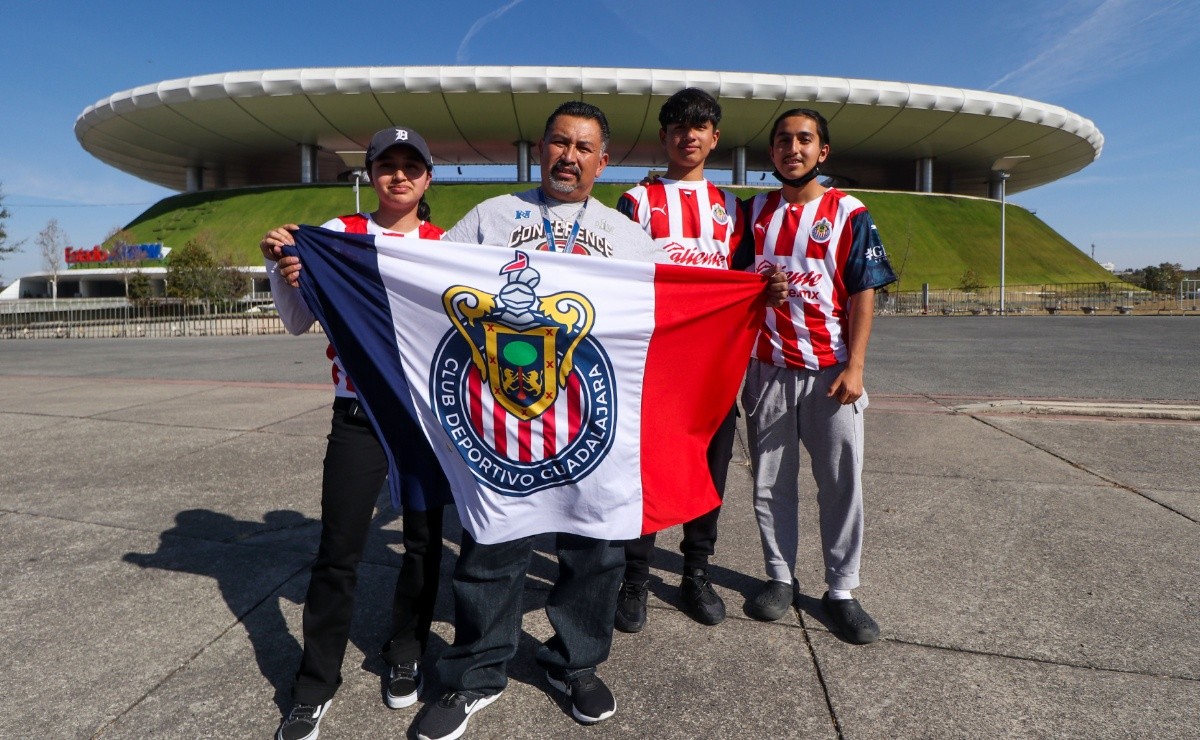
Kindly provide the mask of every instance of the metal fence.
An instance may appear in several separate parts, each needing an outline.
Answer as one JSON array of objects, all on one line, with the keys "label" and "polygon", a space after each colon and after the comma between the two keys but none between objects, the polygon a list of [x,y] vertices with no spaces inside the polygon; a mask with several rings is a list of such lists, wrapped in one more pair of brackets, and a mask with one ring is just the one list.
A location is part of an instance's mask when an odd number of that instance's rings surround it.
[{"label": "metal fence", "polygon": [[[281,334],[286,332],[268,293],[255,293],[234,302],[184,302],[180,300],[159,298],[137,303],[120,298],[72,299],[25,299],[0,301],[0,339],[219,336]],[[1200,280],[1183,280],[1175,293],[1157,293],[1133,289],[1123,283],[1083,283],[1007,286],[1005,292],[1006,314],[1107,314],[1200,312]],[[881,314],[990,315],[999,313],[999,288],[971,290],[876,291],[876,312]],[[322,331],[316,323],[310,331]]]},{"label": "metal fence", "polygon": [[1180,311],[1196,311],[1200,310],[1200,279],[1184,279],[1180,281],[1178,293],[1178,303]]},{"label": "metal fence", "polygon": [[[1059,284],[1006,286],[1004,293],[1005,312],[1009,314],[1120,314],[1173,312],[1180,309],[1187,310],[1199,301],[1193,299],[1185,309],[1182,300],[1177,301],[1173,295],[1130,288],[1126,283],[1067,283]],[[1000,309],[1000,291],[998,286],[971,291],[951,289],[876,293],[876,310],[880,313],[913,314],[969,315],[998,314]]]},{"label": "metal fence", "polygon": [[[79,299],[29,299],[0,301],[0,339],[218,336],[280,334],[287,333],[268,295],[256,294],[238,301],[218,303],[207,302],[189,303],[171,299],[154,299],[137,305],[121,298]],[[318,325],[309,331],[321,331]]]}]

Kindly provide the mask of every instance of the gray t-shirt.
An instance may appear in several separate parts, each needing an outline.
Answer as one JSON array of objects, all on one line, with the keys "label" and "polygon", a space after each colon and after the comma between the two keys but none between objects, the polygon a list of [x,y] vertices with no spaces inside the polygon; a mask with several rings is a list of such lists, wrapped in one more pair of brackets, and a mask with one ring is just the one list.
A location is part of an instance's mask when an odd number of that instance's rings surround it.
[{"label": "gray t-shirt", "polygon": [[[493,197],[477,205],[443,236],[446,241],[484,244],[521,249],[548,251],[541,206],[540,187],[529,191]],[[647,236],[640,226],[617,211],[589,196],[572,253],[591,255],[642,262],[670,263],[668,255]],[[552,225],[557,252],[565,246],[583,203],[566,203],[546,195],[545,201]]]}]

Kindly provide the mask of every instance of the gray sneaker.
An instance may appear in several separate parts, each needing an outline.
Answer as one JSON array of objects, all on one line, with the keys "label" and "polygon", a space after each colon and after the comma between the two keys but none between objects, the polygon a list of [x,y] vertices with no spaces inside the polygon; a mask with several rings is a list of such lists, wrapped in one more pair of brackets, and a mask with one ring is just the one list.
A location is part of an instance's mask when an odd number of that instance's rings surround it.
[{"label": "gray sneaker", "polygon": [[775,621],[783,617],[793,604],[795,591],[793,584],[775,580],[769,580],[757,594],[746,602],[745,607],[746,614],[761,621]]}]

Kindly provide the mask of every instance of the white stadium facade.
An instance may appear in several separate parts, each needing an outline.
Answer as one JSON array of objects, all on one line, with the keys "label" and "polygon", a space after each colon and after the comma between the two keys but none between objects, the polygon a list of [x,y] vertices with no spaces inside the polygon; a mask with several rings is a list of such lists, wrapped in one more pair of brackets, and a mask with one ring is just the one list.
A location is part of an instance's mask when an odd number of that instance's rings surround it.
[{"label": "white stadium facade", "polygon": [[[812,76],[685,70],[569,67],[479,66],[413,66],[291,69],[231,72],[164,81],[118,92],[86,108],[75,122],[75,135],[84,149],[100,160],[134,176],[179,191],[346,181],[360,164],[371,133],[396,123],[417,129],[428,140],[436,165],[514,165],[516,182],[536,180],[536,148],[548,113],[561,102],[579,99],[598,105],[608,116],[612,134],[609,165],[653,168],[665,164],[658,136],[657,112],[664,99],[684,87],[699,87],[715,95],[723,108],[721,146],[710,161],[710,170],[728,170],[727,182],[745,185],[748,171],[769,171],[767,138],[774,118],[795,106],[817,109],[831,122],[832,153],[824,171],[839,185],[857,188],[997,197],[1002,177],[1009,193],[1035,188],[1083,169],[1101,154],[1104,138],[1091,121],[1058,106],[1004,94],[922,84]],[[4,295],[16,295],[16,283]],[[81,282],[79,294],[91,293]]]}]

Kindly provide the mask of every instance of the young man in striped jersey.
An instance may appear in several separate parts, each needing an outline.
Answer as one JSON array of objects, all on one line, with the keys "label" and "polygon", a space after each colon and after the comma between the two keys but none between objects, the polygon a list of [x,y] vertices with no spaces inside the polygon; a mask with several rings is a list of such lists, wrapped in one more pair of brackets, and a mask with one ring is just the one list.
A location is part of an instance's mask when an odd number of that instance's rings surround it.
[{"label": "young man in striped jersey", "polygon": [[[642,226],[646,233],[667,253],[672,263],[728,270],[740,236],[739,203],[735,196],[716,187],[705,178],[704,164],[720,138],[721,106],[708,92],[689,87],[672,95],[659,110],[660,136],[669,162],[665,177],[627,191],[618,202],[618,210]],[[683,539],[679,546],[685,558],[680,593],[685,613],[705,625],[716,625],[725,619],[725,605],[708,580],[708,561],[715,549],[719,508],[683,525]],[[654,533],[625,543],[626,566],[615,617],[615,628],[625,632],[636,633],[645,626],[649,568],[655,543]],[[718,494],[723,495],[735,435],[736,405],[718,430],[708,449],[709,468]]]},{"label": "young man in striped jersey", "polygon": [[746,605],[747,613],[761,620],[782,618],[794,601],[798,534],[799,443],[808,451],[816,484],[827,591],[821,601],[836,631],[849,642],[864,644],[878,639],[879,628],[850,592],[858,586],[863,526],[862,482],[863,414],[868,400],[863,384],[865,357],[873,318],[874,290],[896,280],[870,214],[858,199],[823,185],[816,177],[830,150],[828,124],[818,111],[793,108],[775,120],[770,141],[770,157],[782,189],[758,195],[746,204],[747,231],[736,261],[750,263],[758,270],[774,267],[787,272],[790,296],[782,307],[767,310],[742,393],[755,479],[755,505],[769,581]]}]

